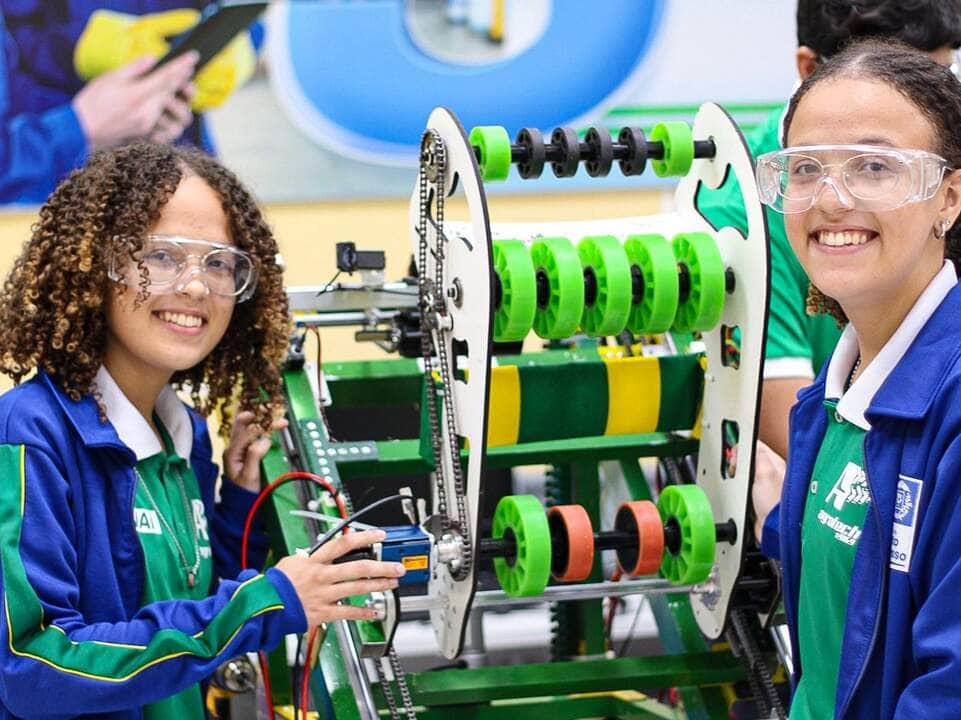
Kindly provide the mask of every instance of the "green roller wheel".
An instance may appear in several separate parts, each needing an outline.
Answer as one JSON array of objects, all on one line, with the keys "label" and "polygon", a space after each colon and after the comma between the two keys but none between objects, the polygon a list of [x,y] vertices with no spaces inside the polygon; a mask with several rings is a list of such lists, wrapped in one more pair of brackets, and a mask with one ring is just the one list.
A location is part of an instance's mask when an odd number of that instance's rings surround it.
[{"label": "green roller wheel", "polygon": [[536,283],[533,264],[527,248],[522,241],[514,239],[493,241],[493,263],[495,272],[499,280],[499,294],[495,297],[494,340],[498,342],[513,342],[523,340],[532,327],[537,306]]},{"label": "green roller wheel", "polygon": [[535,596],[541,594],[548,583],[551,567],[551,542],[548,520],[541,502],[533,495],[517,495],[502,497],[495,510],[492,525],[492,537],[496,539],[502,538],[509,533],[513,535],[516,545],[516,555],[513,562],[501,557],[494,558],[495,573],[502,588],[508,595],[515,597]]},{"label": "green roller wheel", "polygon": [[664,148],[663,159],[651,161],[655,174],[659,177],[673,177],[686,175],[690,170],[694,157],[694,144],[692,132],[690,126],[683,122],[672,121],[657,124],[653,129],[649,138],[652,142],[656,141],[662,143]]},{"label": "green roller wheel", "polygon": [[671,245],[662,235],[631,235],[625,240],[624,248],[631,266],[632,284],[632,305],[627,327],[633,333],[659,333],[667,331],[674,321],[679,301],[679,287],[676,263]]},{"label": "green roller wheel", "polygon": [[716,533],[712,511],[705,492],[698,485],[669,485],[662,491],[658,501],[658,509],[666,529],[665,538],[672,536],[672,528],[676,529],[677,543],[668,539],[660,570],[662,575],[675,584],[693,584],[707,580],[714,562],[716,542]]},{"label": "green roller wheel", "polygon": [[631,274],[627,256],[621,243],[613,236],[584,237],[578,245],[578,252],[583,270],[585,289],[585,300],[581,323],[581,327],[587,335],[594,337],[619,334],[625,328],[631,307]]},{"label": "green roller wheel", "polygon": [[511,145],[510,138],[505,128],[501,126],[476,126],[471,131],[469,138],[470,144],[479,150],[478,164],[483,181],[502,181],[507,179],[511,163]]},{"label": "green roller wheel", "polygon": [[584,288],[583,275],[578,254],[570,240],[561,237],[541,238],[534,242],[530,249],[537,287],[537,308],[534,320],[534,329],[537,335],[546,339],[560,339],[568,337],[576,332],[584,307]]},{"label": "green roller wheel", "polygon": [[684,332],[705,331],[717,326],[723,312],[726,287],[725,268],[719,251],[710,234],[700,232],[678,234],[673,240],[673,248],[679,271],[688,278],[681,282],[681,298],[673,324],[674,329]]}]

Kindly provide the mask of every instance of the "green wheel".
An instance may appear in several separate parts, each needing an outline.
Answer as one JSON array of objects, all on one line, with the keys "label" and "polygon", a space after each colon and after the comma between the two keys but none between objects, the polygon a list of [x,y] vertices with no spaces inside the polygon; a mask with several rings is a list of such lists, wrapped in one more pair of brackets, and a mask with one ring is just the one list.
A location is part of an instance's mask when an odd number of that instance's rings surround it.
[{"label": "green wheel", "polygon": [[684,288],[685,282],[681,282],[681,298],[673,324],[674,329],[684,332],[705,331],[717,326],[723,311],[726,286],[724,265],[719,251],[711,236],[703,232],[692,232],[676,235],[673,240],[673,248],[679,272],[687,277],[687,293]]},{"label": "green wheel", "polygon": [[671,245],[663,235],[631,235],[626,239],[624,247],[631,268],[632,282],[632,305],[627,327],[633,333],[659,333],[667,331],[674,321],[679,301],[679,287],[676,263]]},{"label": "green wheel", "polygon": [[597,337],[618,334],[625,328],[631,307],[631,271],[624,248],[616,238],[609,236],[584,237],[578,245],[578,252],[583,270],[585,286],[585,301],[580,326],[588,336]]},{"label": "green wheel", "polygon": [[533,494],[502,497],[495,510],[492,523],[492,537],[496,539],[502,538],[510,532],[516,542],[516,555],[513,562],[501,557],[494,558],[495,573],[502,588],[509,596],[520,597],[540,595],[548,583],[551,567],[551,541],[547,516],[539,500]]},{"label": "green wheel", "polygon": [[494,338],[495,342],[511,342],[523,340],[532,327],[537,306],[536,283],[533,264],[527,248],[522,241],[514,239],[493,241],[493,266],[499,282],[499,293],[495,297]]},{"label": "green wheel", "polygon": [[[660,570],[662,575],[675,584],[693,584],[706,580],[714,563],[716,536],[713,516],[709,501],[703,490],[698,485],[669,485],[661,492],[658,502],[658,509],[665,527],[666,547]],[[674,542],[670,539],[673,534]]]},{"label": "green wheel", "polygon": [[507,179],[511,163],[511,145],[510,138],[505,128],[501,126],[476,126],[471,131],[469,138],[470,144],[479,150],[478,164],[483,181],[502,181]]},{"label": "green wheel", "polygon": [[671,121],[657,124],[653,129],[650,136],[650,141],[662,142],[664,151],[662,160],[652,159],[652,166],[656,175],[660,177],[669,177],[686,175],[690,169],[694,158],[694,143],[691,128],[684,122]]},{"label": "green wheel", "polygon": [[578,254],[570,240],[559,237],[541,238],[534,242],[530,249],[537,287],[537,308],[534,320],[534,329],[537,335],[546,339],[561,339],[574,335],[580,321],[584,306],[584,288],[583,275]]}]

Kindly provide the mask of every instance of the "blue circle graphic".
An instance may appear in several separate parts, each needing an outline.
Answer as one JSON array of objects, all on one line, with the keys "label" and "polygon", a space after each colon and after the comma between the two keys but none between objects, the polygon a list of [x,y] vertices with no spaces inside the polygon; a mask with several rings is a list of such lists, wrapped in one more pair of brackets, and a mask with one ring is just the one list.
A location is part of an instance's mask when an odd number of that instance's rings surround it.
[{"label": "blue circle graphic", "polygon": [[512,136],[523,126],[547,128],[571,122],[595,109],[622,88],[643,61],[663,13],[664,0],[555,0],[544,34],[517,56],[484,65],[458,65],[427,54],[414,43],[405,22],[404,3],[399,0],[366,0],[362,2],[294,2],[282,4],[274,16],[272,60],[279,94],[293,118],[315,138],[347,153],[394,163],[413,162],[425,121],[433,107],[450,107],[466,128],[484,124],[505,125]]}]

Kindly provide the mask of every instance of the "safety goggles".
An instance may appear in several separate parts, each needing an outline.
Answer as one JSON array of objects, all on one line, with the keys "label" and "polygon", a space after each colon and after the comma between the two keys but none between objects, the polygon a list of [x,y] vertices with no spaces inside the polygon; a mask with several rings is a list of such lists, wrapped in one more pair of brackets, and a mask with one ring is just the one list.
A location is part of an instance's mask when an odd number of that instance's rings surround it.
[{"label": "safety goggles", "polygon": [[209,293],[224,297],[234,297],[238,303],[251,298],[256,287],[256,269],[249,254],[233,246],[171,235],[149,235],[144,239],[142,248],[133,255],[133,261],[116,255],[112,256],[108,265],[108,278],[133,288],[142,287],[141,267],[146,273],[146,291],[154,293],[181,292],[195,278],[201,280]]},{"label": "safety goggles", "polygon": [[907,204],[930,199],[936,192],[949,168],[946,159],[928,151],[867,145],[815,145],[792,147],[763,154],[757,160],[756,175],[761,201],[776,211],[785,214],[802,213],[813,207],[823,192],[834,192],[839,202],[850,209],[874,212],[894,210]]}]

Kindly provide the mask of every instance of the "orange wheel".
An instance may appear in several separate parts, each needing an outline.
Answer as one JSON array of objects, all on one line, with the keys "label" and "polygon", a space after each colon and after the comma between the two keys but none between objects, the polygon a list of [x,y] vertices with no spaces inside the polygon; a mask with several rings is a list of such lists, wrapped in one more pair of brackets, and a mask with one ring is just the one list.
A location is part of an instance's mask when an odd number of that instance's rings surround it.
[{"label": "orange wheel", "polygon": [[557,581],[566,582],[584,581],[590,574],[594,560],[594,537],[591,521],[586,510],[581,505],[562,505],[551,507],[548,512],[548,522],[551,536],[552,558],[551,569],[552,575]]},{"label": "orange wheel", "polygon": [[649,501],[632,501],[623,503],[619,508],[615,520],[615,530],[629,533],[631,537],[637,537],[637,544],[616,549],[618,563],[624,573],[630,576],[648,575],[656,573],[661,565],[664,548],[664,532],[661,517],[656,505]]}]

